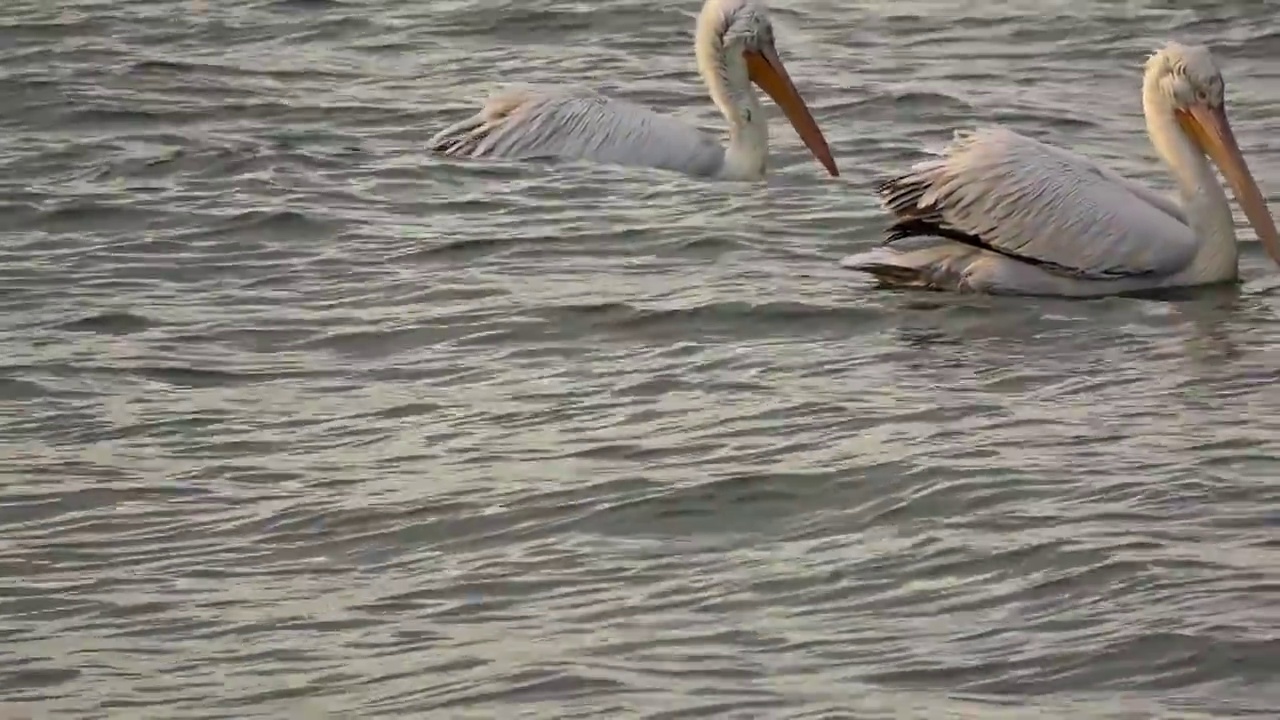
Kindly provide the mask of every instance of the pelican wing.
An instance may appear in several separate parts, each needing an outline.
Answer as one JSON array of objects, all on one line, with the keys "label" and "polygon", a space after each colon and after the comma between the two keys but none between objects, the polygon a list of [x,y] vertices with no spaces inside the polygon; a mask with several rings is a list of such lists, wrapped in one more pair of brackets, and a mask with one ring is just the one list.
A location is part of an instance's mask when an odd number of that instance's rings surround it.
[{"label": "pelican wing", "polygon": [[896,219],[885,244],[910,236],[934,235],[996,252],[1057,274],[1080,278],[1105,279],[1177,272],[1192,261],[1198,245],[1177,204],[1077,154],[995,127],[958,135],[941,158],[919,163],[907,174],[884,183],[879,190],[881,203]]},{"label": "pelican wing", "polygon": [[453,157],[497,157],[513,159],[550,158],[591,160],[596,162],[677,170],[696,175],[713,175],[724,163],[724,150],[715,140],[676,119],[626,101],[612,99],[587,90],[560,89],[545,91],[519,89],[501,91],[490,98],[479,113],[444,129],[429,141],[430,149]]}]

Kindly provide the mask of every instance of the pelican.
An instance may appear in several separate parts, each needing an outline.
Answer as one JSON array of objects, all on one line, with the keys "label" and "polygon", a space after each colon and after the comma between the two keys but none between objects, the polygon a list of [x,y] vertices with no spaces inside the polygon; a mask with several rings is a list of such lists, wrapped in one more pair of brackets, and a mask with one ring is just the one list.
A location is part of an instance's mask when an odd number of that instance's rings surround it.
[{"label": "pelican", "polygon": [[[907,174],[888,180],[877,190],[881,204],[894,218],[883,247],[844,258],[841,265],[877,276],[886,285],[996,294],[1090,297],[1238,280],[1238,252],[1231,207],[1206,157],[1218,167],[1267,253],[1280,264],[1280,237],[1263,197],[1242,156],[1225,112],[1223,79],[1207,48],[1170,43],[1150,56],[1145,65],[1142,96],[1146,127],[1152,143],[1177,183],[1180,203],[1079,155],[995,126],[959,134],[941,157],[916,164]],[[887,247],[907,237],[920,248]]]},{"label": "pelican", "polygon": [[759,86],[779,105],[809,150],[833,177],[839,174],[824,136],[793,83],[775,48],[773,27],[765,7],[757,0],[706,0],[697,20],[695,46],[698,68],[711,97],[730,125],[729,147],[674,118],[628,102],[603,96],[589,90],[559,87],[549,90],[505,89],[490,97],[478,113],[443,130],[428,141],[431,150],[453,157],[553,158],[580,159],[620,165],[643,166],[678,171],[695,176],[744,181],[761,180],[766,174],[768,139],[767,119],[751,82]]}]

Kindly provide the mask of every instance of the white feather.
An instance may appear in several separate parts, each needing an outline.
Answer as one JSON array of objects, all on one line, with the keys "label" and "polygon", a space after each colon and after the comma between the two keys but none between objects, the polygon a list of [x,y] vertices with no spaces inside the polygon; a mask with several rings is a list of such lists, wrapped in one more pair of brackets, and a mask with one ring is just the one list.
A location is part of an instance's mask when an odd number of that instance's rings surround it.
[{"label": "white feather", "polygon": [[724,164],[725,151],[714,139],[674,118],[626,101],[609,98],[587,89],[559,88],[548,90],[503,90],[491,97],[479,113],[443,130],[429,141],[430,149],[453,157],[525,159],[544,158],[579,159],[603,163],[646,166],[708,177],[717,173]]},{"label": "white feather", "polygon": [[1176,204],[1086,158],[997,126],[959,135],[942,159],[920,162],[909,174],[885,184],[881,192],[882,205],[900,221],[923,219],[980,239],[993,249],[1065,275],[1098,280],[1148,274],[1169,274],[1186,266],[1194,258],[1199,244]]}]

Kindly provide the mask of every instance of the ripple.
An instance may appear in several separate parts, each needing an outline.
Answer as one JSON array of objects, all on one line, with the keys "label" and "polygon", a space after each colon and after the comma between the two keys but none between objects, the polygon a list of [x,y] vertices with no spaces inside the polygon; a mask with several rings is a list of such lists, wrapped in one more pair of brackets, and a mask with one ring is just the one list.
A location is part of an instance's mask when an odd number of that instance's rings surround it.
[{"label": "ripple", "polygon": [[[1137,103],[1138,68],[1153,44],[1193,25],[1223,62],[1237,135],[1263,188],[1280,181],[1280,159],[1266,128],[1276,96],[1272,17],[1256,4],[1194,2],[1169,10],[1047,1],[964,7],[915,0],[891,6],[813,0],[774,9],[780,52],[846,170],[840,182],[826,180],[792,130],[775,116],[768,184],[711,184],[661,172],[573,163],[462,163],[426,154],[425,139],[500,83],[583,83],[678,116],[721,138],[726,130],[695,74],[692,10],[624,0],[597,5],[534,2],[394,4],[372,15],[346,0],[197,3],[176,14],[156,3],[46,5],[23,0],[8,10],[2,91],[13,100],[0,157],[0,318],[0,450],[0,574],[0,700],[11,714],[58,717],[225,717],[457,715],[563,717],[1025,718],[1269,717],[1274,714],[1280,498],[1274,487],[1280,397],[1272,393],[1280,325],[1263,286],[1086,302],[941,296],[878,290],[849,276],[835,260],[877,242],[883,223],[870,188],[968,124],[995,121],[1104,160],[1137,179],[1168,188],[1143,136]],[[1270,278],[1270,262],[1252,242],[1242,248],[1242,273]]]},{"label": "ripple", "polygon": [[64,323],[59,326],[61,329],[73,332],[88,332],[125,335],[145,331],[154,323],[145,317],[125,312],[120,313],[104,313]]}]

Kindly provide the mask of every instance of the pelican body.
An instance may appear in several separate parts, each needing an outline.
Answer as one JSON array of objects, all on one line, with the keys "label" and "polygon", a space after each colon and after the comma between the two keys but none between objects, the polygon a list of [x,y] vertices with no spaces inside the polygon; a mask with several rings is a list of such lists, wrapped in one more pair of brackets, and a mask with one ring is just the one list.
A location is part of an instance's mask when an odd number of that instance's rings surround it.
[{"label": "pelican body", "polygon": [[[1239,149],[1225,111],[1223,80],[1207,48],[1170,43],[1147,59],[1143,85],[1143,107],[1149,137],[1177,183],[1179,198],[1175,201],[1079,155],[995,126],[959,134],[940,158],[918,163],[910,172],[881,184],[878,193],[882,206],[895,218],[883,247],[844,258],[841,265],[871,274],[889,285],[996,294],[1086,297],[1237,281],[1238,250],[1231,208],[1209,162],[1218,167],[1267,253],[1280,264],[1280,238],[1266,203]],[[902,248],[908,238],[915,248]]]},{"label": "pelican body", "polygon": [[760,180],[767,174],[768,130],[766,117],[752,83],[760,87],[779,105],[809,150],[832,177],[839,174],[824,136],[788,74],[775,48],[773,27],[765,7],[757,0],[706,0],[697,21],[695,45],[698,68],[711,97],[730,125],[729,147],[676,119],[626,101],[609,98],[582,88],[555,88],[548,90],[505,89],[490,97],[478,113],[442,130],[428,142],[432,150],[452,157],[525,159],[538,158],[580,159],[612,164],[651,167],[728,180]]}]

